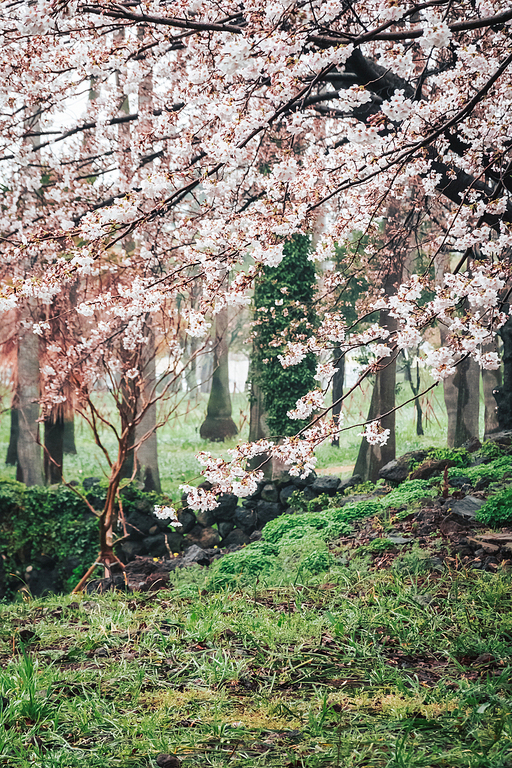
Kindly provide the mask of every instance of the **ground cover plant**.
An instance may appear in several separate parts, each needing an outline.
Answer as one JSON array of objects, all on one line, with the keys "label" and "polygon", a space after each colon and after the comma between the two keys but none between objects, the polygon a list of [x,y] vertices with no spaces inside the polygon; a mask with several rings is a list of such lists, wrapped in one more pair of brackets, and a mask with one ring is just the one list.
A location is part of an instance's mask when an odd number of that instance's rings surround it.
[{"label": "ground cover plant", "polygon": [[161,754],[177,755],[183,766],[349,766],[382,767],[450,766],[506,768],[512,753],[512,651],[511,576],[505,573],[417,571],[397,568],[374,572],[364,557],[347,568],[336,564],[318,575],[291,568],[265,585],[209,591],[199,568],[175,576],[172,590],[136,597],[118,594],[49,598],[0,607],[0,766],[68,768],[81,765],[155,768]]}]

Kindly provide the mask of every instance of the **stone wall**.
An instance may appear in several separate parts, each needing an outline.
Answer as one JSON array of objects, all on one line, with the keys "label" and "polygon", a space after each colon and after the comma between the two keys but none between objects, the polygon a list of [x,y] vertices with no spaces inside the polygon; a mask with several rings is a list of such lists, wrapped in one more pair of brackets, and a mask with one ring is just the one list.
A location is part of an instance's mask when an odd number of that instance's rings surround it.
[{"label": "stone wall", "polygon": [[311,500],[322,494],[333,495],[362,481],[358,475],[342,482],[337,476],[318,476],[313,472],[305,479],[293,478],[285,474],[280,480],[272,482],[264,481],[260,482],[256,493],[240,500],[235,495],[225,494],[219,497],[219,505],[215,510],[197,513],[185,507],[177,514],[182,526],[175,529],[166,522],[156,518],[149,500],[140,500],[137,511],[128,514],[126,521],[129,538],[119,546],[121,559],[128,562],[139,556],[164,557],[181,552],[194,545],[203,549],[236,547],[249,543],[253,534],[263,528],[266,523],[289,511],[289,499],[295,491],[303,490],[306,500]]}]

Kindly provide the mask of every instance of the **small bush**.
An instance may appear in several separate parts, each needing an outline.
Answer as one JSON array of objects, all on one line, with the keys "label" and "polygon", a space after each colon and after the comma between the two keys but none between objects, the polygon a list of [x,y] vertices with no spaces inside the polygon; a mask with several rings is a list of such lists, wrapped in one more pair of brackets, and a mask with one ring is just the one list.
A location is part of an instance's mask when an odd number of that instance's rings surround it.
[{"label": "small bush", "polygon": [[405,481],[399,486],[381,499],[380,503],[383,509],[394,507],[408,506],[423,498],[436,496],[438,492],[432,488],[430,481],[417,479],[418,480],[409,480]]},{"label": "small bush", "polygon": [[499,527],[512,524],[512,488],[508,488],[499,492],[489,498],[477,513],[476,518],[478,521],[493,527]]}]

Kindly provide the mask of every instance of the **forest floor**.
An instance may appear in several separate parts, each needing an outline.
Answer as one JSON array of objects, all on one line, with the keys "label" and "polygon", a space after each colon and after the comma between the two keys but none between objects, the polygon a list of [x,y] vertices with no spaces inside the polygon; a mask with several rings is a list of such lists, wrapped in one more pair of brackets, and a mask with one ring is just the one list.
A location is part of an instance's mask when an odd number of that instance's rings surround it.
[{"label": "forest floor", "polygon": [[376,515],[354,522],[352,534],[328,542],[332,566],[320,573],[306,572],[290,559],[271,578],[253,578],[250,586],[214,586],[207,567],[196,566],[171,572],[168,588],[153,592],[88,594],[32,600],[27,594],[16,604],[0,606],[0,765],[9,768],[158,768],[335,768],[510,768],[512,761],[512,610],[510,562],[503,554],[492,563],[477,537],[487,530],[472,521],[456,523],[438,499],[423,508]]}]

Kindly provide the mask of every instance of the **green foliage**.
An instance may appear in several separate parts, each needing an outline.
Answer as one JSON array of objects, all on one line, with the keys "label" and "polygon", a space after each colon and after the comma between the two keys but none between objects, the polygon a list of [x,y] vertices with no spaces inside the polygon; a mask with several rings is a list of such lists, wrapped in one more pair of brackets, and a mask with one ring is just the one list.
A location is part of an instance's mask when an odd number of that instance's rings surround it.
[{"label": "green foliage", "polygon": [[370,481],[366,481],[355,485],[348,488],[344,491],[344,495],[346,496],[372,493],[375,489],[375,484]]},{"label": "green foliage", "polygon": [[438,492],[431,485],[430,481],[426,480],[417,479],[404,481],[403,483],[380,500],[382,508],[399,507],[412,504],[417,501],[423,498],[436,496]]},{"label": "green foliage", "polygon": [[509,450],[504,448],[497,443],[489,440],[484,442],[478,452],[482,456],[483,456],[492,460],[503,456],[509,453]]},{"label": "green foliage", "polygon": [[4,555],[4,571],[6,583],[2,591],[9,597],[25,579],[26,569],[30,567],[36,571],[44,564],[52,563],[57,572],[57,578],[63,590],[74,585],[66,582],[74,569],[82,570],[94,561],[97,549],[98,522],[81,499],[66,487],[46,488],[36,486],[27,488],[20,483],[9,481],[0,483],[0,506],[2,513],[0,528],[0,549]]},{"label": "green foliage", "polygon": [[273,435],[291,435],[304,426],[305,422],[291,421],[285,413],[294,408],[298,399],[315,387],[316,357],[310,353],[300,364],[284,369],[277,356],[284,351],[286,343],[300,337],[306,339],[311,336],[316,322],[316,312],[313,304],[316,282],[314,264],[308,260],[310,238],[304,235],[297,235],[284,245],[284,256],[278,267],[265,267],[262,276],[256,283],[254,295],[255,318],[254,323],[254,340],[251,378],[260,388],[263,394],[267,425]]},{"label": "green foliage", "polygon": [[361,546],[357,551],[357,555],[372,554],[379,554],[390,550],[395,548],[396,544],[389,539],[385,538],[376,538],[366,545]]},{"label": "green foliage", "polygon": [[471,462],[472,458],[470,453],[466,449],[461,447],[462,448],[435,448],[429,451],[427,458],[429,460],[442,461],[447,460],[454,461],[456,467],[467,467]]},{"label": "green foliage", "polygon": [[477,520],[492,527],[498,527],[512,524],[512,487],[510,487],[498,492],[489,498],[477,513]]},{"label": "green foliage", "polygon": [[[482,464],[465,469],[464,474],[474,483],[480,479],[487,478],[492,482],[499,482],[503,480],[504,474],[512,472],[512,456],[508,455],[502,455],[487,464]],[[456,467],[448,469],[448,476],[453,477],[461,473]]]}]

